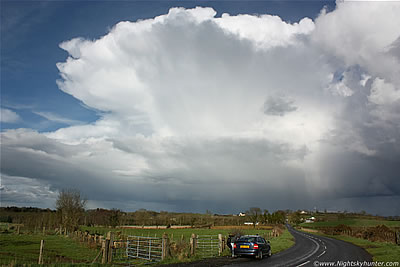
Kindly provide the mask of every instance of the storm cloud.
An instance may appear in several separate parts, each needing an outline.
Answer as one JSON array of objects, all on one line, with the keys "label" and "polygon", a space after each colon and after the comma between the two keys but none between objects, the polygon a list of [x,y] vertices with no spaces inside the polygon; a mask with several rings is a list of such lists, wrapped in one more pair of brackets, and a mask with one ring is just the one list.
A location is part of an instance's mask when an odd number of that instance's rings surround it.
[{"label": "storm cloud", "polygon": [[[282,21],[278,16],[262,15],[217,16],[212,8],[172,8],[168,14],[142,21],[118,23],[104,36],[96,40],[74,39],[59,44],[70,55],[65,61],[57,64],[61,78],[57,83],[61,90],[101,113],[100,119],[91,124],[65,127],[53,132],[41,133],[28,129],[6,130],[1,133],[1,146],[2,202],[9,204],[18,203],[17,198],[29,200],[29,195],[44,195],[42,205],[49,206],[56,191],[66,187],[79,188],[93,206],[115,207],[131,210],[142,208],[165,210],[236,212],[255,206],[276,209],[320,208],[348,210],[363,210],[384,214],[399,214],[400,184],[398,177],[400,170],[400,60],[399,2],[338,2],[335,10],[327,13],[324,9],[315,21],[307,18],[292,24]],[[14,194],[19,186],[26,193],[25,197]]]}]

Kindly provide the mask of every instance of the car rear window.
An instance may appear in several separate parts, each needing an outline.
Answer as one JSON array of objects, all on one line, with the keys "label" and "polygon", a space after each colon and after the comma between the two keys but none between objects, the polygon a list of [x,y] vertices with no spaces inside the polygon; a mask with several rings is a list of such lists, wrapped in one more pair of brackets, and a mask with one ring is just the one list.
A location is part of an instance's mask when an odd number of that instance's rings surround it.
[{"label": "car rear window", "polygon": [[238,241],[247,242],[255,242],[256,240],[256,238],[254,237],[240,237]]}]

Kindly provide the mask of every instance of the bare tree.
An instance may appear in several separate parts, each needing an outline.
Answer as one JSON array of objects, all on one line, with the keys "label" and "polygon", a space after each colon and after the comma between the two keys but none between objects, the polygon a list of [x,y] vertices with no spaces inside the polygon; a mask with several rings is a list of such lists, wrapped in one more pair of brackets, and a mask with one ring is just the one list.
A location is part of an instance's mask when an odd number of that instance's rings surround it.
[{"label": "bare tree", "polygon": [[253,225],[255,229],[256,225],[258,222],[262,213],[261,209],[257,207],[252,207],[246,212],[246,216],[249,216],[249,218],[253,224]]},{"label": "bare tree", "polygon": [[75,189],[63,189],[59,194],[56,203],[56,208],[61,220],[62,225],[69,231],[73,231],[77,229],[79,225],[79,220],[82,216],[85,209],[86,200],[82,198],[80,191]]}]

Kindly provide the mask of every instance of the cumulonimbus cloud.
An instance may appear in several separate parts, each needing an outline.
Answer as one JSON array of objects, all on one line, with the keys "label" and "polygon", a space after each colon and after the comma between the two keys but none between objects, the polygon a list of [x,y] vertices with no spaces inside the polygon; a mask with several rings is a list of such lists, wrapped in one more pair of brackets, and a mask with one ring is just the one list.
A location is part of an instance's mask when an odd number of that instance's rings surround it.
[{"label": "cumulonimbus cloud", "polygon": [[[399,198],[400,186],[397,180],[399,148],[399,102],[397,98],[399,90],[398,31],[400,4],[394,3],[338,3],[336,9],[328,14],[324,10],[315,21],[307,18],[292,24],[282,21],[278,16],[262,15],[215,16],[216,12],[210,8],[172,8],[167,15],[136,22],[120,22],[106,35],[94,41],[77,38],[60,44],[70,55],[65,62],[57,64],[61,77],[58,83],[60,89],[78,99],[88,106],[104,112],[101,118],[93,124],[65,127],[53,132],[39,133],[28,130],[10,130],[2,133],[2,151],[9,156],[2,160],[2,172],[11,177],[29,177],[57,189],[78,184],[94,203],[112,203],[128,209],[144,208],[203,211],[211,206],[221,212],[231,212],[251,206],[262,206],[270,209],[321,205],[345,209],[367,209],[368,205]],[[382,213],[399,213],[398,207],[388,204]],[[371,26],[371,15],[378,18]],[[16,165],[23,157],[23,166]],[[350,15],[358,13],[357,19]]]}]

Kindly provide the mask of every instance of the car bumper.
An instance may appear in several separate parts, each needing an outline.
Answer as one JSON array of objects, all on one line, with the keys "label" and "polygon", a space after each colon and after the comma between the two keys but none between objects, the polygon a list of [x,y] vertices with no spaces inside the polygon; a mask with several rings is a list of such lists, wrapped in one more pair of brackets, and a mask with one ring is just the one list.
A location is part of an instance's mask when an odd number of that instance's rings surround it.
[{"label": "car bumper", "polygon": [[239,249],[235,249],[234,252],[235,255],[239,255],[254,256],[258,255],[259,250],[257,249],[258,250],[253,249],[243,250]]}]

